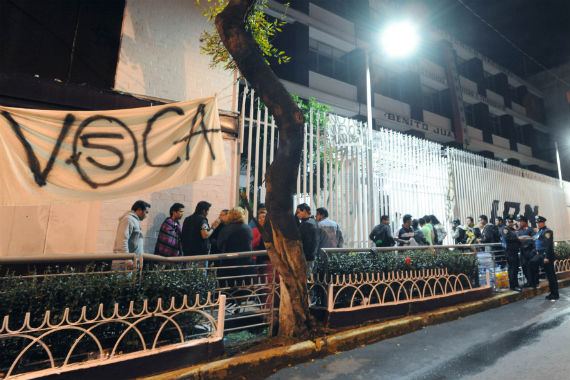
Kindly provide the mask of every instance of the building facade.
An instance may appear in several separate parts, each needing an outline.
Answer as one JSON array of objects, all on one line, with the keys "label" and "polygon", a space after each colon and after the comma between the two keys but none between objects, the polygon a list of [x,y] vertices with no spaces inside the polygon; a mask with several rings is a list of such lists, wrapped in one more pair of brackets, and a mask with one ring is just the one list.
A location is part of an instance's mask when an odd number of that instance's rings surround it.
[{"label": "building facade", "polygon": [[[288,25],[276,44],[294,58],[289,64],[274,67],[288,90],[304,98],[314,97],[318,101],[333,107],[333,112],[341,115],[366,120],[366,85],[365,58],[370,57],[372,96],[372,114],[375,129],[388,128],[460,148],[551,176],[557,176],[553,133],[546,122],[543,92],[533,84],[520,78],[468,46],[441,31],[432,28],[423,30],[421,46],[415,56],[406,60],[394,61],[384,56],[374,42],[378,28],[370,25],[382,25],[392,5],[390,1],[345,1],[296,1],[286,10]],[[285,9],[278,3],[272,2],[272,8],[278,13]]]},{"label": "building facade", "polygon": [[[217,96],[221,118],[227,167],[226,173],[174,188],[148,193],[141,190],[139,195],[105,201],[18,207],[1,205],[0,255],[66,254],[71,253],[110,253],[112,249],[119,218],[139,198],[151,203],[150,213],[142,224],[145,237],[144,252],[153,253],[159,228],[173,203],[178,202],[185,204],[187,216],[193,212],[198,201],[205,200],[212,203],[211,216],[217,216],[220,210],[235,205],[237,120],[233,112],[236,93],[234,73],[210,67],[209,57],[200,54],[199,39],[202,31],[212,27],[190,0],[162,0],[159,7],[154,0],[40,1],[0,2],[0,13],[5,21],[0,26],[3,38],[0,43],[3,53],[0,59],[0,105],[27,108],[81,110],[102,110],[141,107],[213,96]],[[60,239],[64,230],[66,239]]]}]

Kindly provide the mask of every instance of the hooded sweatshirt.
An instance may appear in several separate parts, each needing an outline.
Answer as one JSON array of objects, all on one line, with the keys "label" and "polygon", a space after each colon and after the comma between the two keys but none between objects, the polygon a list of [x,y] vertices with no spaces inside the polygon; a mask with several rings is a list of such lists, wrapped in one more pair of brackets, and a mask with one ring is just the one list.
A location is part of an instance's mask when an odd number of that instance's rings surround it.
[{"label": "hooded sweatshirt", "polygon": [[143,233],[140,224],[140,220],[134,211],[129,211],[120,218],[114,245],[113,252],[118,253],[134,253],[138,255],[143,253]]}]

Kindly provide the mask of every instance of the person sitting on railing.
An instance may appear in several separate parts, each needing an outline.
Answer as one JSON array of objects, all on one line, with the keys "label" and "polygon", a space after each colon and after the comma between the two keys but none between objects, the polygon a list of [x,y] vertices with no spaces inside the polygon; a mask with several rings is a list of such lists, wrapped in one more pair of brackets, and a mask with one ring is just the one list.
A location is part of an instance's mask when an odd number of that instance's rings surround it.
[{"label": "person sitting on railing", "polygon": [[373,229],[369,236],[370,240],[371,240],[375,243],[376,247],[390,247],[394,246],[395,242],[392,236],[392,232],[389,223],[389,217],[386,215],[382,215],[380,224],[376,225]]},{"label": "person sitting on railing", "polygon": [[154,252],[154,254],[167,257],[183,256],[182,241],[182,230],[179,221],[182,217],[184,212],[184,205],[180,203],[174,203],[169,210],[170,216],[164,220],[160,228]]}]

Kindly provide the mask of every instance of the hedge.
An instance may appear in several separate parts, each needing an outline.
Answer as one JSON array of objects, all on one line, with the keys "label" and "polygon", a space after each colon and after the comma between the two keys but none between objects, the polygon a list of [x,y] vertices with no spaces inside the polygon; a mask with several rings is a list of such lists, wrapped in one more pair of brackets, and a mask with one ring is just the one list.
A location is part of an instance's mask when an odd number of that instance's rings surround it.
[{"label": "hedge", "polygon": [[462,273],[467,275],[474,287],[479,287],[479,274],[477,258],[475,254],[465,254],[456,250],[442,249],[437,249],[435,254],[429,250],[389,251],[375,253],[369,252],[331,253],[327,255],[320,253],[315,263],[313,273],[321,275],[337,275],[361,273],[386,273],[394,271],[410,271],[426,269],[446,268],[449,274],[457,274]]},{"label": "hedge", "polygon": [[[184,295],[189,295],[189,303],[194,303],[196,293],[200,294],[203,302],[209,291],[213,294],[216,287],[215,276],[198,268],[145,270],[141,273],[115,272],[101,272],[90,266],[82,273],[78,273],[71,267],[61,268],[56,266],[49,268],[42,276],[26,277],[8,274],[0,279],[0,318],[9,314],[10,328],[15,329],[20,328],[27,312],[30,312],[31,327],[40,326],[46,311],[50,310],[52,323],[56,323],[62,319],[66,307],[70,309],[70,321],[78,320],[82,307],[86,306],[87,318],[95,317],[100,304],[104,304],[104,316],[112,315],[114,305],[118,303],[120,316],[127,313],[130,301],[134,301],[134,312],[140,311],[144,300],[148,300],[149,310],[154,310],[159,297],[169,305],[172,296],[180,304]],[[66,355],[71,344],[80,334],[67,330],[55,334],[44,341],[59,360]],[[15,339],[1,339],[0,344],[0,372],[5,372],[19,351],[29,342]],[[108,348],[125,329],[123,324],[106,324],[100,327],[96,335],[102,340],[104,348]],[[22,365],[27,370],[44,368],[47,357],[38,346],[28,355]],[[182,327],[185,334],[191,335],[197,332],[196,327],[200,318],[194,313],[185,313],[176,318]],[[159,318],[151,318],[138,325],[148,342],[164,320]],[[94,343],[87,339],[76,348],[75,360],[85,360],[90,352],[96,351]],[[121,352],[135,351],[139,346],[139,340],[134,332],[129,332],[120,347]],[[172,329],[161,335],[163,345],[180,339]]]},{"label": "hedge", "polygon": [[555,246],[554,250],[556,259],[561,260],[570,258],[570,245],[566,242],[560,242],[555,245]]}]

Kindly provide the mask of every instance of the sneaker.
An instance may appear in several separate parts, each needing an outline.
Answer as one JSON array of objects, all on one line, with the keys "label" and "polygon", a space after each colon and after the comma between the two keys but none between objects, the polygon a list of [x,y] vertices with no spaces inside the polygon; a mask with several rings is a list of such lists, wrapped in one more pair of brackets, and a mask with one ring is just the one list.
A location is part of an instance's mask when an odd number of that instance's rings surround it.
[{"label": "sneaker", "polygon": [[559,295],[557,295],[549,294],[549,295],[545,297],[545,299],[550,300],[557,300],[559,299]]},{"label": "sneaker", "polygon": [[523,290],[519,287],[514,287],[510,289],[513,291],[520,292]]}]

